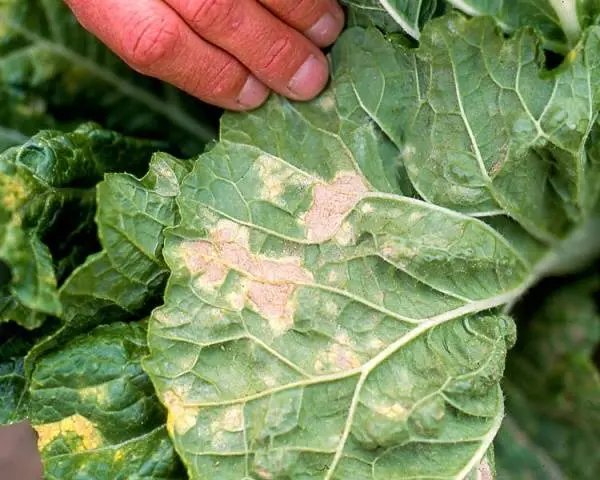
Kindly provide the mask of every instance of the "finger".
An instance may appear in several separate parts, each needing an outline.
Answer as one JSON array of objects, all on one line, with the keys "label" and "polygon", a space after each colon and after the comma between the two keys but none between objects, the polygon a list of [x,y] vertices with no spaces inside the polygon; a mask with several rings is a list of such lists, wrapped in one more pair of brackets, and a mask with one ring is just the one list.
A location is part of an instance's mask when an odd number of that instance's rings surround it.
[{"label": "finger", "polygon": [[321,47],[326,47],[332,44],[340,34],[344,25],[344,12],[336,0],[260,0],[258,1],[287,24],[302,32],[317,45]]},{"label": "finger", "polygon": [[191,29],[173,10],[160,0],[138,0],[134,2],[123,2],[119,0],[107,0],[91,2],[87,0],[66,0],[83,26],[97,36],[128,64],[142,73],[159,78],[207,102],[232,110],[244,110],[257,107],[265,101],[270,91],[238,61],[230,55],[199,37]]},{"label": "finger", "polygon": [[328,78],[328,67],[326,59],[320,49],[299,32],[281,21],[254,0],[166,0],[199,35],[233,55],[247,67],[267,86],[288,97],[300,100],[307,100],[317,95],[324,87]]}]

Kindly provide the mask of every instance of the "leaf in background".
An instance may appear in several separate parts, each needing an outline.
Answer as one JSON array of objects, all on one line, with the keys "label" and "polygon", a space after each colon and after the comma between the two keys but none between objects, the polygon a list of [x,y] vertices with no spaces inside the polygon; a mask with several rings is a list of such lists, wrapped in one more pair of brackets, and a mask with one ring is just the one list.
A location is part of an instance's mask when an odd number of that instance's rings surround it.
[{"label": "leaf in background", "polygon": [[346,137],[337,130],[323,128],[317,119],[328,118],[328,123],[357,102],[345,88],[304,105],[274,98],[256,113],[224,116],[220,144],[200,157],[182,185],[178,201],[182,223],[166,235],[165,257],[172,272],[163,307],[154,311],[149,329],[150,355],[144,365],[169,411],[168,426],[178,451],[193,478],[228,478],[385,479],[412,476],[460,478],[478,470],[489,473],[493,467],[484,457],[503,418],[500,385],[506,351],[514,339],[513,321],[494,310],[519,293],[529,274],[529,266],[500,235],[480,221],[410,198],[375,190],[379,159],[360,148],[344,148]]},{"label": "leaf in background", "polygon": [[402,160],[417,191],[427,200],[471,215],[484,216],[506,212],[540,240],[552,242],[562,235],[572,220],[580,221],[589,214],[588,175],[597,176],[598,164],[585,161],[585,143],[595,122],[600,97],[594,93],[600,86],[600,28],[591,28],[577,50],[555,72],[544,72],[537,64],[539,50],[536,37],[524,30],[507,40],[495,30],[490,19],[468,20],[458,15],[449,15],[426,24],[419,49],[411,50],[388,42],[375,30],[352,29],[344,33],[333,52],[334,78],[337,71],[350,72],[353,86],[361,106],[402,151]]},{"label": "leaf in background", "polygon": [[73,249],[71,234],[80,230],[86,223],[90,223],[95,208],[94,187],[106,172],[117,170],[126,162],[134,172],[144,167],[151,152],[158,147],[154,142],[136,140],[103,130],[89,123],[68,134],[54,131],[41,132],[21,147],[14,147],[0,155],[0,257],[3,272],[0,285],[0,321],[13,320],[28,328],[38,327],[46,315],[59,316],[62,311],[58,296],[57,281],[52,260],[59,261]]},{"label": "leaf in background", "polygon": [[104,323],[135,318],[148,313],[160,298],[166,281],[167,269],[162,258],[163,230],[175,224],[178,218],[175,198],[179,193],[179,184],[189,168],[187,164],[164,153],[158,153],[152,158],[148,173],[140,180],[128,174],[109,174],[97,187],[97,217],[98,233],[103,250],[91,256],[73,272],[61,288],[59,296],[63,311],[63,326],[55,333],[37,344],[28,355],[27,365],[32,366],[41,354],[55,348],[74,336]]},{"label": "leaf in background", "polygon": [[98,480],[131,479],[186,479],[165,428],[165,413],[154,393],[152,384],[140,365],[141,358],[146,354],[146,322],[135,322],[129,324],[115,323],[109,326],[101,326],[85,335],[71,339],[54,352],[50,353],[39,360],[34,369],[27,397],[28,418],[38,433],[38,446],[41,452],[47,480],[74,478],[93,478]]},{"label": "leaf in background", "polygon": [[27,376],[25,370],[25,358],[33,345],[56,328],[57,320],[53,319],[44,323],[42,327],[32,332],[20,327],[14,323],[0,323],[0,425],[17,423],[25,419],[27,412],[23,399],[27,384]]},{"label": "leaf in background", "polygon": [[[126,65],[79,25],[62,0],[0,0],[0,90],[7,88],[43,100],[36,105],[44,114],[60,123],[60,127],[68,128],[74,123],[95,120],[107,128],[116,130],[124,134],[169,141],[170,145],[190,155],[200,152],[214,136],[214,112],[190,97],[169,86],[136,73]],[[25,99],[21,105],[17,104],[5,114],[0,106],[0,146],[2,141],[2,131],[8,131],[20,143],[18,135],[29,136],[37,131],[38,124],[19,121],[20,111],[29,107]],[[7,134],[3,142],[7,143]]]},{"label": "leaf in background", "polygon": [[376,26],[389,33],[398,32],[404,32],[415,39],[419,38],[422,27],[435,14],[439,1],[433,0],[341,0],[347,6],[348,14],[348,21],[350,25],[367,27]]},{"label": "leaf in background", "polygon": [[600,467],[600,374],[592,356],[600,344],[600,315],[593,295],[599,291],[600,281],[595,277],[566,286],[546,298],[532,319],[525,318],[519,333],[519,340],[508,360],[505,381],[508,415],[496,445],[497,461],[499,465],[499,478],[522,479],[595,479]]},{"label": "leaf in background", "polygon": [[22,144],[28,140],[30,136],[41,130],[48,129],[52,129],[56,127],[56,120],[46,113],[46,104],[41,97],[35,95],[27,94],[21,91],[11,89],[0,83],[0,153],[12,146]]},{"label": "leaf in background", "polygon": [[600,13],[600,4],[595,0],[512,0],[508,1],[500,0],[447,0],[453,6],[472,16],[493,16],[498,25],[508,32],[512,32],[523,26],[535,27],[542,35],[545,44],[548,48],[565,53],[577,43],[584,29],[590,25],[595,17]]},{"label": "leaf in background", "polygon": [[27,381],[24,370],[24,358],[33,342],[28,339],[25,333],[13,325],[1,324],[0,327],[0,425],[4,425],[16,422],[22,419],[19,406]]}]

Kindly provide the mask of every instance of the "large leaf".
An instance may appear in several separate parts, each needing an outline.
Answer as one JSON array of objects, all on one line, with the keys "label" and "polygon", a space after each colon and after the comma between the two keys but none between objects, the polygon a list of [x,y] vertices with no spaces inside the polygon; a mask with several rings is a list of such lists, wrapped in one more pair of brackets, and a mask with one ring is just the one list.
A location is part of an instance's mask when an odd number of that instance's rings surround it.
[{"label": "large leaf", "polygon": [[103,250],[91,256],[71,274],[60,290],[59,298],[62,309],[62,327],[52,335],[37,344],[29,354],[27,360],[30,369],[42,352],[58,347],[74,335],[85,332],[98,325],[135,318],[148,313],[161,296],[168,272],[162,257],[163,229],[175,224],[178,218],[175,198],[179,193],[179,183],[188,170],[187,164],[166,154],[158,153],[152,158],[148,173],[140,180],[129,174],[110,174],[97,186],[97,218],[98,232]]},{"label": "large leaf", "polygon": [[576,44],[582,32],[600,12],[600,4],[595,0],[512,0],[508,1],[500,0],[447,0],[455,7],[470,15],[491,15],[501,27],[510,32],[524,26],[530,26],[536,28],[543,36],[546,45],[559,51],[565,51]]},{"label": "large leaf", "polygon": [[0,259],[3,272],[0,282],[0,321],[14,320],[30,328],[37,327],[46,315],[61,315],[62,309],[58,296],[57,281],[53,263],[72,253],[78,232],[90,224],[95,209],[94,186],[106,172],[119,170],[126,161],[132,171],[138,171],[146,163],[151,151],[156,148],[156,143],[137,140],[100,129],[90,123],[66,135],[55,131],[42,132],[22,146],[13,148],[0,155]]},{"label": "large leaf", "polygon": [[[79,25],[62,0],[0,0],[0,93],[4,89],[11,93],[11,103],[0,107],[0,146],[5,145],[13,138],[16,143],[22,143],[20,137],[32,135],[40,127],[52,127],[56,117],[64,128],[75,122],[97,120],[104,126],[127,134],[171,141],[172,146],[191,154],[202,150],[204,144],[215,136],[209,113],[199,103],[172,88],[135,73]],[[30,110],[34,123],[19,120]]]},{"label": "large leaf", "polygon": [[168,426],[177,449],[193,478],[287,478],[388,479],[410,477],[461,478],[477,470],[489,476],[494,466],[486,455],[502,419],[502,397],[499,386],[506,350],[514,339],[513,323],[496,309],[520,294],[531,268],[503,237],[481,221],[411,198],[374,189],[379,158],[368,154],[369,135],[351,149],[343,129],[322,128],[356,107],[356,97],[342,83],[311,104],[293,104],[276,97],[257,113],[224,117],[220,144],[197,160],[178,197],[182,224],[167,234],[165,257],[172,272],[164,306],[154,312],[149,329],[150,356],[145,365],[169,414]]},{"label": "large leaf", "polygon": [[349,23],[353,25],[368,26],[377,26],[388,32],[402,31],[414,38],[418,39],[423,26],[433,15],[438,7],[438,0],[341,0],[348,8]]},{"label": "large leaf", "polygon": [[600,449],[600,374],[592,356],[600,344],[600,315],[593,297],[600,285],[597,277],[567,286],[549,296],[530,320],[520,331],[518,345],[509,357],[505,381],[508,401],[508,415],[497,443],[497,459],[499,466],[499,478],[522,479],[595,479],[600,468],[600,459],[597,454]]},{"label": "large leaf", "polygon": [[564,234],[571,221],[580,221],[590,214],[598,185],[591,186],[587,179],[597,177],[599,164],[591,161],[585,152],[586,142],[595,123],[600,100],[600,28],[591,28],[580,45],[557,71],[547,72],[538,66],[539,41],[531,32],[521,31],[508,40],[495,30],[490,19],[468,20],[458,15],[449,15],[427,23],[419,49],[413,50],[388,42],[375,30],[352,29],[346,32],[334,52],[334,69],[351,76],[353,88],[361,106],[402,151],[402,159],[410,178],[421,195],[429,201],[472,215],[483,216],[507,213],[539,239],[551,243]]},{"label": "large leaf", "polygon": [[170,479],[185,478],[165,428],[165,414],[153,391],[152,385],[139,363],[146,350],[146,332],[144,322],[99,327],[86,335],[72,339],[55,352],[48,354],[37,362],[27,394],[27,416],[38,433],[38,446],[41,452],[47,480],[74,478],[115,479]]}]

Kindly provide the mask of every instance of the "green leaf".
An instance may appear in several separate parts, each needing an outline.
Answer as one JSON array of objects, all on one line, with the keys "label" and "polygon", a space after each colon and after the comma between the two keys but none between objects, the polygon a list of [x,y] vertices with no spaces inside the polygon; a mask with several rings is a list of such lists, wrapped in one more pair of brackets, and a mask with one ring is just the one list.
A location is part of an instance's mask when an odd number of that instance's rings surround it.
[{"label": "green leaf", "polygon": [[357,26],[377,26],[389,33],[402,31],[414,38],[418,39],[423,26],[434,14],[438,6],[438,0],[341,0],[348,8],[349,24]]},{"label": "green leaf", "polygon": [[521,31],[508,40],[496,31],[489,19],[468,20],[458,15],[449,15],[426,24],[419,49],[411,50],[387,42],[379,32],[353,29],[346,32],[336,46],[333,57],[334,70],[350,71],[353,87],[361,106],[401,150],[403,162],[416,189],[427,200],[470,215],[485,216],[507,213],[539,239],[551,243],[564,234],[572,221],[580,221],[590,214],[590,196],[596,195],[597,188],[585,179],[598,176],[598,164],[586,161],[585,144],[596,121],[600,98],[595,92],[600,87],[600,29],[593,27],[560,68],[553,72],[546,72],[538,66],[539,41],[531,32]]},{"label": "green leaf", "polygon": [[166,235],[165,257],[172,272],[163,306],[153,313],[149,329],[150,356],[144,364],[169,412],[168,428],[192,478],[402,478],[406,476],[461,478],[473,471],[494,468],[484,459],[502,419],[502,397],[499,386],[506,350],[514,340],[514,325],[496,309],[519,294],[529,275],[529,266],[504,238],[478,220],[418,200],[374,189],[378,158],[364,155],[369,136],[349,150],[340,130],[322,128],[357,102],[344,87],[342,92],[331,90],[310,104],[294,104],[276,97],[256,113],[224,116],[220,144],[198,159],[191,174],[184,180],[178,200],[182,223]]},{"label": "green leaf", "polygon": [[51,321],[45,323],[43,327],[31,332],[13,323],[6,323],[0,324],[0,425],[22,422],[26,416],[26,406],[24,401],[27,384],[27,376],[25,372],[25,357],[34,344],[57,327]]},{"label": "green leaf", "polygon": [[13,89],[0,84],[0,153],[12,146],[25,143],[30,137],[39,131],[46,129],[52,129],[56,127],[56,120],[46,112],[46,104],[40,96]]},{"label": "green leaf", "polygon": [[0,330],[0,426],[21,420],[19,413],[20,412],[19,405],[27,383],[24,370],[24,357],[32,344],[26,337],[23,332],[12,326],[1,324]]},{"label": "green leaf", "polygon": [[162,250],[165,228],[174,225],[179,218],[174,198],[179,194],[179,183],[189,168],[187,164],[166,154],[158,153],[151,160],[148,173],[140,180],[129,174],[108,174],[97,187],[98,205],[97,217],[98,233],[103,250],[91,256],[73,272],[61,288],[59,296],[63,311],[63,326],[55,333],[35,346],[28,356],[27,364],[34,364],[38,356],[49,350],[58,347],[74,335],[83,333],[96,326],[106,323],[135,318],[148,313],[162,293],[166,281],[167,269],[162,257]]},{"label": "green leaf", "polygon": [[[60,119],[60,127],[68,128],[75,123],[92,120],[99,121],[105,127],[125,134],[170,141],[172,146],[190,154],[202,151],[204,144],[213,139],[215,134],[210,112],[198,102],[176,90],[157,81],[137,74],[79,25],[62,0],[1,0],[0,5],[0,90],[7,88],[38,100],[33,115]],[[12,137],[16,143],[23,143],[19,137],[31,135],[38,125],[18,121],[19,112],[29,107],[26,99],[17,105],[0,122],[0,146]],[[3,106],[0,112],[4,117]]]},{"label": "green leaf", "polygon": [[38,434],[38,443],[45,469],[45,478],[49,480],[70,478],[121,479],[177,479],[185,477],[166,431],[164,411],[155,396],[152,385],[139,364],[146,351],[146,330],[143,322],[125,324],[119,323],[99,327],[83,336],[72,339],[58,350],[43,357],[37,362],[28,392],[28,417]]},{"label": "green leaf", "polygon": [[447,0],[455,7],[470,15],[475,16],[485,15],[494,17],[497,24],[507,31],[512,32],[524,26],[530,26],[535,28],[542,34],[546,47],[564,52],[574,46],[580,38],[583,30],[591,24],[595,16],[600,15],[600,6],[596,0],[513,0],[509,1],[497,0]]},{"label": "green leaf", "polygon": [[4,273],[0,281],[0,321],[13,320],[29,328],[37,327],[47,315],[60,316],[62,312],[53,260],[59,261],[73,250],[73,241],[78,238],[72,234],[89,224],[95,208],[94,187],[106,172],[120,168],[124,162],[128,162],[132,170],[139,170],[156,146],[154,142],[136,140],[103,130],[89,123],[68,134],[52,131],[41,132],[21,147],[12,148],[0,155],[0,259]]},{"label": "green leaf", "polygon": [[600,315],[593,297],[599,291],[600,283],[596,277],[566,286],[547,297],[529,322],[521,327],[518,344],[508,359],[505,384],[508,415],[497,443],[496,449],[499,466],[499,478],[524,479],[592,479],[596,477],[600,464],[597,453],[600,448],[600,374],[592,356],[600,344]]}]

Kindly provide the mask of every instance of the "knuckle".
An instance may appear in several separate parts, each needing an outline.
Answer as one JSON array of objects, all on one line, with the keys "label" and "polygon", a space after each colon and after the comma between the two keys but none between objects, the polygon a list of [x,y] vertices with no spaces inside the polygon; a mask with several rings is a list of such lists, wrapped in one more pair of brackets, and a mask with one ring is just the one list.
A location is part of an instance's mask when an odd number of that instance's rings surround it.
[{"label": "knuckle", "polygon": [[236,3],[240,0],[190,0],[187,4],[186,12],[181,13],[186,14],[190,21],[196,29],[206,31],[219,31],[230,28],[236,23],[234,18],[236,9]]},{"label": "knuckle", "polygon": [[141,69],[148,69],[155,63],[159,62],[173,53],[179,38],[179,32],[176,24],[153,16],[145,16],[134,19],[124,37],[123,51],[124,59],[136,68]]},{"label": "knuckle", "polygon": [[262,57],[257,67],[257,71],[262,72],[267,72],[282,69],[286,69],[290,62],[290,60],[294,58],[294,52],[298,49],[295,49],[293,43],[290,38],[285,37],[277,40],[272,44]]},{"label": "knuckle", "polygon": [[295,1],[287,2],[285,7],[283,7],[282,15],[288,18],[295,20],[300,20],[312,14],[317,7],[317,1],[313,0],[299,0]]},{"label": "knuckle", "polygon": [[202,79],[203,88],[197,90],[204,90],[207,96],[214,98],[225,98],[235,96],[240,88],[244,75],[240,66],[236,60],[232,58],[227,60],[217,69],[208,76]]}]

